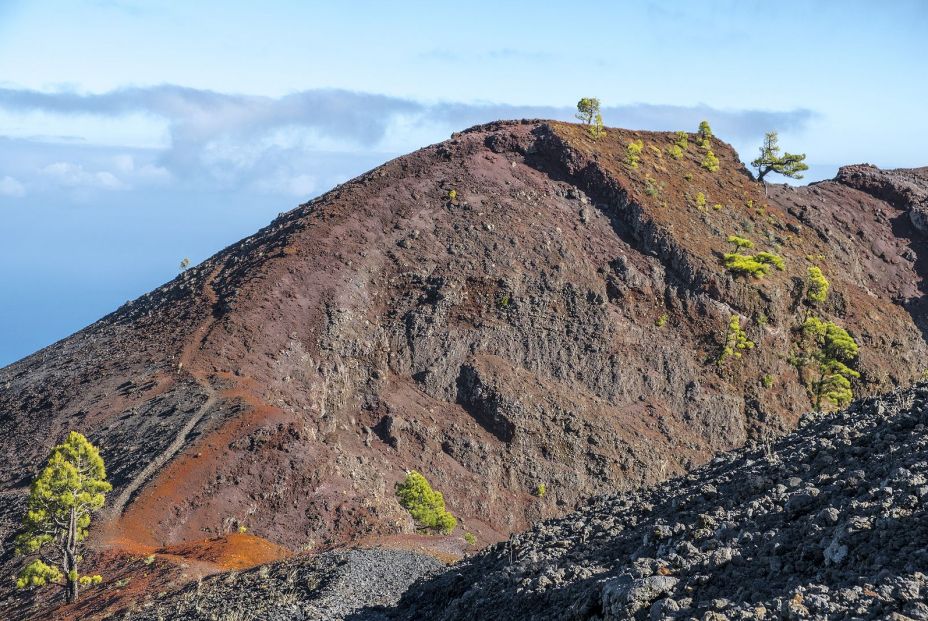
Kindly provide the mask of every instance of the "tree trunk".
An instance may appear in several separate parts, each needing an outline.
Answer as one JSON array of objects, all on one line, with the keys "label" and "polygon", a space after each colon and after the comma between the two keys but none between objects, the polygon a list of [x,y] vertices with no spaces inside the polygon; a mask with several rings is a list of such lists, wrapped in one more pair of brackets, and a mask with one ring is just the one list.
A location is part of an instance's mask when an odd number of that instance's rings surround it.
[{"label": "tree trunk", "polygon": [[65,561],[66,599],[67,603],[73,603],[77,601],[78,597],[78,577],[76,567],[77,525],[77,520],[76,509],[72,507],[70,511],[70,515],[68,531],[65,544]]}]

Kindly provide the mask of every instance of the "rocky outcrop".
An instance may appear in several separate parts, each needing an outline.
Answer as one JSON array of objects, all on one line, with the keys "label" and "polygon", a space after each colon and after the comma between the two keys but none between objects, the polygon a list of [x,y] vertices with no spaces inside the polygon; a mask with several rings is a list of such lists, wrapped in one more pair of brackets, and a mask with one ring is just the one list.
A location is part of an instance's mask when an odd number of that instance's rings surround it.
[{"label": "rocky outcrop", "polygon": [[[721,455],[688,475],[644,491],[597,498],[573,514],[538,525],[414,587],[404,597],[388,618],[450,620],[503,618],[512,620],[725,619],[889,618],[927,619],[928,505],[928,383],[858,402],[839,414],[805,416],[799,430],[775,442]],[[378,618],[374,612],[352,619]]]},{"label": "rocky outcrop", "polygon": [[880,199],[891,203],[908,212],[912,224],[922,235],[928,235],[928,168],[883,170],[868,164],[841,167],[835,179],[839,183],[868,193]]}]

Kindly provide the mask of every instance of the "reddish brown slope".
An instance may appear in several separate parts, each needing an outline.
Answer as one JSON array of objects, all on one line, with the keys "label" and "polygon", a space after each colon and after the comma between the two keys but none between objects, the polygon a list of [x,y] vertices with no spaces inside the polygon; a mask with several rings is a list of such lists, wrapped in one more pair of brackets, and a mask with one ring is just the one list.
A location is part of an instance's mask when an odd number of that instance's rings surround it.
[{"label": "reddish brown slope", "polygon": [[[32,473],[21,464],[37,464],[67,429],[78,428],[100,445],[125,506],[94,534],[95,545],[140,554],[224,534],[239,527],[295,551],[412,531],[412,523],[393,498],[393,485],[409,467],[422,470],[443,493],[464,527],[486,542],[565,510],[586,495],[658,480],[746,440],[788,429],[810,402],[787,361],[807,257],[822,265],[834,288],[828,312],[862,339],[863,391],[876,391],[919,374],[927,348],[915,323],[919,308],[893,303],[890,289],[918,277],[916,263],[896,263],[889,273],[872,255],[876,240],[900,253],[920,247],[922,237],[895,232],[892,219],[872,218],[872,209],[902,210],[842,185],[815,214],[824,224],[813,226],[797,215],[791,197],[825,189],[774,190],[767,201],[725,143],[712,143],[723,168],[714,174],[698,166],[704,154],[693,145],[680,162],[658,153],[672,140],[668,134],[614,130],[594,144],[578,126],[525,121],[479,127],[391,162],[277,219],[275,223],[91,327],[0,372],[0,410],[11,433],[0,441],[0,484],[5,488],[4,533],[10,532]],[[733,280],[717,265],[728,233],[745,235],[787,259],[787,270],[758,281]],[[758,347],[724,373],[711,364],[730,313],[739,312]],[[847,216],[868,223],[864,236],[846,239],[827,232]],[[639,169],[626,165],[626,144],[637,137],[646,143]],[[695,207],[696,193],[707,194],[709,209]],[[548,488],[544,499],[532,495],[541,482]]]}]

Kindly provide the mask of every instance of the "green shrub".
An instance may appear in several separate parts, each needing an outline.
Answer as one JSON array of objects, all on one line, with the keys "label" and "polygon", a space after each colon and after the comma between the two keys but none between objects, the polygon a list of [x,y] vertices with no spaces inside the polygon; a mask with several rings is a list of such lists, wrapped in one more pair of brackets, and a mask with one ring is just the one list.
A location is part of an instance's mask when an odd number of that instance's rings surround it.
[{"label": "green shrub", "polygon": [[729,235],[726,242],[733,244],[733,251],[723,255],[723,264],[728,271],[736,275],[749,275],[760,279],[769,272],[771,267],[781,270],[785,269],[785,263],[781,256],[768,252],[760,252],[755,255],[740,254],[740,250],[751,248],[755,245],[751,240],[735,235]]},{"label": "green shrub", "polygon": [[742,249],[747,248],[753,248],[754,244],[751,240],[735,235],[728,235],[727,242],[734,245],[734,252],[737,252]]},{"label": "green shrub", "polygon": [[675,135],[674,145],[678,147],[682,151],[686,151],[688,147],[688,134],[684,131],[677,131]]},{"label": "green shrub", "polygon": [[457,199],[458,195],[457,191],[455,189],[451,189],[448,193],[448,198],[451,203],[455,203]]},{"label": "green shrub", "polygon": [[662,315],[655,320],[655,327],[662,328],[667,322],[669,318],[668,313],[663,313]]},{"label": "green shrub", "polygon": [[406,476],[403,482],[396,484],[396,495],[400,503],[410,514],[420,529],[437,531],[447,535],[457,526],[457,521],[450,512],[446,510],[443,496],[440,492],[433,490],[424,476],[415,471],[410,471]]},{"label": "green shrub", "polygon": [[704,158],[701,163],[701,166],[705,169],[711,172],[715,172],[719,170],[720,167],[718,158],[714,154],[711,150],[708,150]]},{"label": "green shrub", "polygon": [[698,209],[702,210],[706,207],[707,203],[707,198],[703,192],[698,192],[695,197],[695,204]]},{"label": "green shrub", "polygon": [[541,498],[545,497],[546,491],[546,484],[542,483],[536,486],[534,493],[536,497]]},{"label": "green shrub", "polygon": [[627,162],[631,168],[638,168],[640,160],[640,156],[644,148],[643,141],[639,139],[639,140],[629,142],[627,146]]},{"label": "green shrub", "polygon": [[783,271],[785,268],[785,261],[778,255],[765,251],[758,253],[753,257],[755,261],[775,267],[779,271]]},{"label": "green shrub", "polygon": [[684,152],[682,148],[675,144],[667,146],[665,150],[667,154],[671,157],[676,160],[682,159]]},{"label": "green shrub", "polygon": [[101,575],[97,574],[98,575],[84,575],[79,577],[78,581],[80,585],[85,587],[93,585],[98,585],[102,583],[103,579]]},{"label": "green shrub", "polygon": [[717,203],[713,205],[713,209],[716,211],[719,211],[723,209],[723,205],[721,203]]},{"label": "green shrub", "polygon": [[769,264],[757,261],[754,256],[735,253],[727,253],[723,255],[723,264],[726,270],[736,275],[749,275],[757,278],[761,278],[769,272],[770,268]]},{"label": "green shrub", "polygon": [[660,195],[661,189],[655,180],[648,175],[645,180],[645,194],[651,197],[656,197]]},{"label": "green shrub", "polygon": [[808,267],[807,289],[805,298],[808,304],[813,306],[823,302],[827,299],[830,286],[829,282],[824,276],[820,268],[815,266]]},{"label": "green shrub", "polygon": [[728,358],[740,359],[744,350],[754,349],[755,343],[747,338],[745,331],[740,327],[740,319],[738,315],[732,315],[727,328],[723,348],[717,360],[717,365],[722,366]]},{"label": "green shrub", "polygon": [[684,180],[689,181],[690,181],[693,179],[693,175],[690,173],[688,172],[683,175]]},{"label": "green shrub", "polygon": [[761,380],[763,387],[767,389],[771,388],[774,382],[774,376],[770,374],[765,374]]},{"label": "green shrub", "polygon": [[465,532],[463,537],[468,546],[472,546],[476,545],[477,541],[475,536],[470,532]]}]

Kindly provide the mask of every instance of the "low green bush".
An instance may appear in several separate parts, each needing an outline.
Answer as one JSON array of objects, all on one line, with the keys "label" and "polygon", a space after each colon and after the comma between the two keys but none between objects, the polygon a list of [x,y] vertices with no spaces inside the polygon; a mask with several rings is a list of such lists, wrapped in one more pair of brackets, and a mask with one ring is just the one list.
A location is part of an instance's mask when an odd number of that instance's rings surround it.
[{"label": "low green bush", "polygon": [[436,531],[445,534],[451,533],[457,525],[457,521],[451,513],[446,510],[443,496],[440,491],[433,490],[424,476],[415,471],[410,471],[402,482],[396,485],[396,495],[400,503],[410,514],[420,529]]},{"label": "low green bush", "polygon": [[719,170],[720,166],[718,158],[714,154],[710,148],[707,152],[704,158],[701,163],[701,166],[705,169],[711,172],[715,172]]},{"label": "low green bush", "polygon": [[661,189],[657,182],[649,176],[645,180],[645,194],[651,197],[657,197],[660,195]]},{"label": "low green bush", "polygon": [[629,142],[627,146],[627,162],[631,168],[638,168],[641,154],[644,148],[643,141],[639,139],[639,140]]}]

